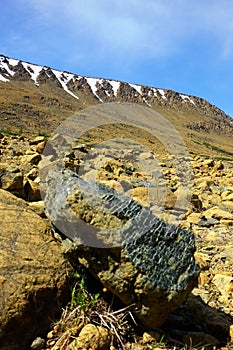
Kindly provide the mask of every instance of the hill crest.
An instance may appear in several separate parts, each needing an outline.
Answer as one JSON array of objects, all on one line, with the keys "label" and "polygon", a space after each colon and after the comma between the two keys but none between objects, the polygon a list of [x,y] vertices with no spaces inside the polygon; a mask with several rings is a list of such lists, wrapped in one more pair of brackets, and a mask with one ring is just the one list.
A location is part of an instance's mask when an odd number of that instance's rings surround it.
[{"label": "hill crest", "polygon": [[204,102],[208,103],[216,110],[216,114],[226,114],[220,109],[199,97],[176,92],[172,90],[129,83],[117,80],[101,78],[95,78],[83,76],[65,71],[60,70],[23,61],[17,59],[13,59],[3,55],[0,55],[0,81],[7,82],[13,80],[19,80],[24,81],[31,80],[38,86],[48,80],[57,80],[57,85],[62,88],[74,98],[79,99],[78,92],[79,83],[83,85],[87,84],[96,98],[101,102],[109,102],[109,97],[113,98],[117,98],[122,86],[120,85],[126,86],[132,91],[131,98],[133,98],[133,93],[138,102],[143,102],[149,106],[151,106],[149,102],[155,99],[161,100],[162,99],[168,103],[171,103],[174,97],[181,102],[191,104],[194,106],[199,106]]},{"label": "hill crest", "polygon": [[67,117],[87,107],[106,102],[127,102],[143,104],[158,111],[173,123],[194,153],[205,153],[209,155],[214,149],[223,150],[219,154],[226,152],[233,156],[232,138],[233,132],[233,120],[220,109],[202,98],[181,93],[172,90],[146,86],[109,79],[87,77],[19,60],[10,58],[4,55],[0,55],[0,115],[2,116],[0,125],[0,129],[21,130],[30,133],[36,133],[42,130],[50,133]]}]

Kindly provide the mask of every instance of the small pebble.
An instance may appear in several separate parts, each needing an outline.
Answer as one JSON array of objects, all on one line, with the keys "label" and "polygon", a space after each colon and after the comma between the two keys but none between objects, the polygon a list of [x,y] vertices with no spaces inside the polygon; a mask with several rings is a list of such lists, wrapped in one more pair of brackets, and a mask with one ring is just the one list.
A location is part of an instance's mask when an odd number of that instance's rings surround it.
[{"label": "small pebble", "polygon": [[33,350],[40,350],[44,348],[45,344],[45,340],[43,338],[37,337],[32,343],[30,348]]}]

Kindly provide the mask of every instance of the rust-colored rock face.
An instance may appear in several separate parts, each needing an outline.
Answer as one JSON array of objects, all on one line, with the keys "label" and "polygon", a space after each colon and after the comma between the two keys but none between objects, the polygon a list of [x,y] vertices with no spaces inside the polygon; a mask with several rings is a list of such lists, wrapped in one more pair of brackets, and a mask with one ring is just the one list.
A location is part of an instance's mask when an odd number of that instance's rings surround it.
[{"label": "rust-colored rock face", "polygon": [[59,306],[59,301],[65,296],[67,285],[67,272],[69,269],[61,254],[59,245],[52,238],[51,233],[47,223],[28,207],[25,201],[16,197],[4,190],[0,190],[0,216],[1,220],[0,263],[0,322],[1,326],[0,339],[0,348],[9,350],[18,349],[27,349],[35,336],[43,334],[57,314]]}]

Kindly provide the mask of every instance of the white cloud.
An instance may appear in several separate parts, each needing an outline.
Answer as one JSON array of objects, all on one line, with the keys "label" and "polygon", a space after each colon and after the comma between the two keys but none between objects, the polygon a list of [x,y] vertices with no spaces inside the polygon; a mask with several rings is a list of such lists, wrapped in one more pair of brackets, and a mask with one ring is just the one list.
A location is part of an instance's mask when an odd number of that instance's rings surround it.
[{"label": "white cloud", "polygon": [[120,0],[116,1],[106,0],[97,1],[93,0],[73,0],[67,1],[61,0],[20,0],[23,4],[27,3],[28,11],[33,11],[33,21],[39,25],[57,29],[59,34],[59,26],[63,29],[64,40],[73,40],[82,49],[86,50],[91,47],[99,51],[98,54],[107,54],[113,56],[126,56],[131,57],[145,55],[156,58],[166,57],[178,53],[192,40],[205,40],[206,45],[215,45],[215,49],[221,59],[233,56],[233,25],[232,20],[233,2],[225,0],[220,1],[214,0],[145,0]]}]

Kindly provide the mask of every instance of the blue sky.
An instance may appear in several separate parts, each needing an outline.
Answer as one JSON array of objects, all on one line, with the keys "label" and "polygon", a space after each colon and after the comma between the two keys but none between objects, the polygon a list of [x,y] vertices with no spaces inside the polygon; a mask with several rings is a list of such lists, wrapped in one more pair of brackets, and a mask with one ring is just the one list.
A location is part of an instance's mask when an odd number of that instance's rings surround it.
[{"label": "blue sky", "polygon": [[108,78],[125,81],[132,83],[171,89],[184,93],[202,97],[222,109],[228,114],[233,116],[233,1],[225,0],[101,0],[1,0],[0,9],[1,35],[0,40],[0,53],[8,56],[86,76]]}]

